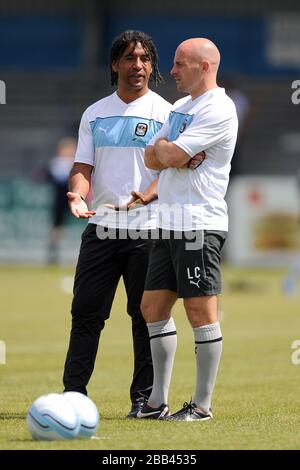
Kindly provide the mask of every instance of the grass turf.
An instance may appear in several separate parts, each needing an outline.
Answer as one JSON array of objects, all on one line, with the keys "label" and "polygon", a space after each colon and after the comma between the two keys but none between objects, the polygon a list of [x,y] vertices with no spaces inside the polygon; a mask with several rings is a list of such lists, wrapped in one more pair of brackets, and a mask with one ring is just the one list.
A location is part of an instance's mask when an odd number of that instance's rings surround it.
[{"label": "grass turf", "polygon": [[[291,363],[292,342],[300,337],[299,297],[291,301],[281,294],[280,284],[283,273],[279,271],[260,271],[224,267],[223,274],[225,289],[221,297],[223,344],[223,354],[213,401],[215,420],[204,423],[168,423],[124,419],[130,407],[128,392],[132,373],[132,350],[130,320],[125,312],[126,300],[123,285],[119,286],[111,316],[101,337],[97,362],[89,387],[89,394],[100,410],[101,422],[95,439],[89,440],[38,442],[32,440],[27,430],[25,418],[28,407],[37,396],[52,392],[60,392],[62,388],[61,380],[69,333],[71,294],[64,291],[62,285],[69,285],[66,276],[73,276],[72,269],[57,267],[2,267],[0,271],[1,301],[0,340],[5,341],[7,349],[6,365],[0,365],[0,449],[164,449],[300,449],[300,405],[299,382],[300,367]],[[193,394],[195,373],[193,336],[182,308],[182,304],[179,300],[174,310],[178,333],[178,347],[170,393],[170,407],[175,412]]]}]

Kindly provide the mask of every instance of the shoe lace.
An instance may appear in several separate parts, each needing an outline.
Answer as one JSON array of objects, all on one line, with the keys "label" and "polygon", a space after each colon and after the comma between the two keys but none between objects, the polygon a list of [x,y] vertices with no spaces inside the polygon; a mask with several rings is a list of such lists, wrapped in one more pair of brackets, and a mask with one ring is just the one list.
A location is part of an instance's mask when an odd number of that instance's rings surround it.
[{"label": "shoe lace", "polygon": [[191,398],[190,402],[184,402],[183,407],[180,411],[180,413],[183,412],[187,412],[191,415],[192,414],[195,407],[196,406],[192,403],[192,399]]}]

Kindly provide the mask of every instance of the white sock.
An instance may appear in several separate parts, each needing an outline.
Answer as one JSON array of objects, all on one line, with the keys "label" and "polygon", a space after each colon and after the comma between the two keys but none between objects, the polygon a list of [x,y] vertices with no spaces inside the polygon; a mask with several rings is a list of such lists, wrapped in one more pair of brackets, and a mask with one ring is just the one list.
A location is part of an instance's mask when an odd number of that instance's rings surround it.
[{"label": "white sock", "polygon": [[149,334],[153,365],[154,375],[152,391],[148,401],[149,406],[156,408],[163,404],[168,404],[168,395],[177,343],[177,336],[176,327],[172,316],[170,319],[157,322],[147,323]]},{"label": "white sock", "polygon": [[195,339],[195,348],[197,372],[196,373],[196,387],[195,394],[192,401],[198,406],[202,408],[204,411],[208,412],[211,406],[211,400],[214,388],[222,350],[222,336],[219,322],[195,328],[193,328]]}]

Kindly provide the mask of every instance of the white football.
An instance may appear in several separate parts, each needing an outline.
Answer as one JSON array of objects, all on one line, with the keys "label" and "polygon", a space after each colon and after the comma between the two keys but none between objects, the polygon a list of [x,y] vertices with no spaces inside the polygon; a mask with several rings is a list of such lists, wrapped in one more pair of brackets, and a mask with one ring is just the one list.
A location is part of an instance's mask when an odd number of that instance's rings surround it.
[{"label": "white football", "polygon": [[97,407],[91,399],[85,395],[78,392],[66,392],[63,394],[66,399],[68,399],[75,409],[79,418],[80,426],[78,437],[81,438],[89,438],[95,434],[99,425],[100,417]]},{"label": "white football", "polygon": [[73,439],[78,436],[80,429],[80,423],[78,415],[72,403],[62,394],[51,393],[51,394],[41,396],[34,401],[28,411],[27,416],[27,423],[30,434],[36,440],[52,440]]}]

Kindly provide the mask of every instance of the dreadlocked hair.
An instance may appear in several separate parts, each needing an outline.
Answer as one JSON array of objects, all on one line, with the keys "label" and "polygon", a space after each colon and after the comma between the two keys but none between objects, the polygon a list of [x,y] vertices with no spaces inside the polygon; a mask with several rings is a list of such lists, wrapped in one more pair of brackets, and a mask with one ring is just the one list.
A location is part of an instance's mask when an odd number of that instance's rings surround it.
[{"label": "dreadlocked hair", "polygon": [[158,55],[157,50],[151,38],[143,32],[134,30],[127,30],[117,37],[113,41],[110,53],[111,82],[111,85],[117,85],[118,81],[118,73],[113,71],[112,66],[113,62],[119,60],[122,56],[127,47],[132,43],[136,44],[139,42],[149,56],[151,63],[152,67],[152,71],[150,77],[150,81],[154,82],[155,86],[162,82],[163,82],[163,78],[159,71],[158,66]]}]

